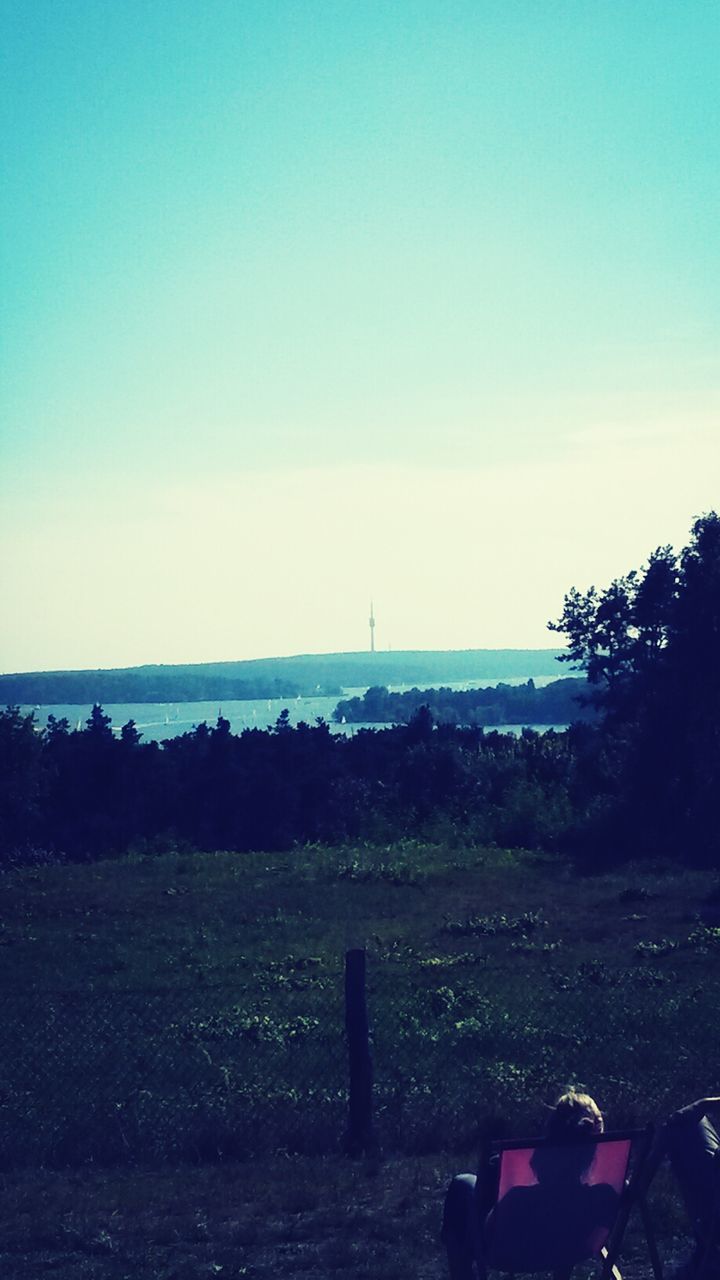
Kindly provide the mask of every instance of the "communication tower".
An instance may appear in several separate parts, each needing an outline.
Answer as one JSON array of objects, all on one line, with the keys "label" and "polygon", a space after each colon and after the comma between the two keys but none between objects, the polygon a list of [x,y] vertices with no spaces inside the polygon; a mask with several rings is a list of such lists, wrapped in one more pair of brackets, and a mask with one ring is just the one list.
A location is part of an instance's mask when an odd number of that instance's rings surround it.
[{"label": "communication tower", "polygon": [[374,633],[375,623],[373,603],[371,600],[369,621],[370,633],[370,652],[375,653],[375,646]]}]

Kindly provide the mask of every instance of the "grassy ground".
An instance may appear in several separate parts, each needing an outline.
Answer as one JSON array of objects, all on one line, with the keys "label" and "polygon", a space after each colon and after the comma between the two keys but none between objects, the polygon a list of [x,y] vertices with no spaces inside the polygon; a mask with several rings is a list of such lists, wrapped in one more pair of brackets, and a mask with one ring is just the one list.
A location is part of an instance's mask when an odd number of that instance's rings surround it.
[{"label": "grassy ground", "polygon": [[[478,1121],[486,1115],[516,1134],[536,1131],[542,1102],[571,1080],[591,1087],[614,1125],[641,1123],[702,1092],[717,1092],[720,901],[717,878],[656,865],[582,878],[558,860],[518,852],[406,845],[382,850],[305,850],[288,856],[165,853],[82,867],[19,869],[0,878],[0,959],[4,960],[0,1070],[0,1110],[5,1171],[0,1200],[0,1265],[3,1277],[135,1277],[268,1276],[428,1277],[443,1274],[437,1232],[443,1189],[451,1172],[472,1167]],[[382,1160],[350,1162],[335,1154],[345,1114],[345,1069],[342,1022],[342,955],[348,945],[367,945]],[[663,1175],[654,1189],[654,1215],[666,1257],[677,1254],[684,1224],[672,1187]],[[87,1035],[90,1013],[130,1010],[131,1020]],[[639,1235],[629,1235],[629,1272],[646,1275]],[[95,1163],[66,1170],[47,1166],[90,1153]]]},{"label": "grassy ground", "polygon": [[[11,948],[15,987],[24,990],[102,991],[199,989],[229,982],[239,990],[254,989],[261,973],[280,969],[289,957],[317,957],[325,970],[336,972],[347,945],[367,945],[381,958],[403,947],[425,958],[462,955],[470,945],[485,964],[526,964],[537,971],[539,948],[513,946],[532,934],[546,961],[554,947],[572,963],[662,958],[701,924],[720,927],[720,875],[643,864],[604,875],[578,876],[568,864],[550,856],[509,850],[423,846],[410,842],[389,848],[312,849],[278,855],[165,853],[78,866],[10,870],[0,878],[0,945]],[[675,954],[674,963],[698,970],[699,945]],[[539,921],[524,931],[521,921],[535,914]],[[520,922],[513,932],[500,920]]]},{"label": "grassy ground", "polygon": [[[351,1162],[338,1157],[283,1159],[222,1167],[33,1173],[4,1178],[0,1222],[0,1263],[4,1280],[32,1280],[43,1275],[61,1280],[199,1280],[203,1276],[226,1280],[268,1280],[279,1275],[297,1276],[297,1280],[322,1280],[340,1273],[349,1280],[436,1280],[446,1274],[438,1233],[444,1189],[457,1164],[447,1157]],[[666,1186],[657,1186],[653,1204],[654,1220],[661,1233],[664,1261],[677,1259],[686,1247],[681,1216]],[[631,1221],[620,1263],[626,1280],[643,1280],[651,1274],[639,1222]]]}]

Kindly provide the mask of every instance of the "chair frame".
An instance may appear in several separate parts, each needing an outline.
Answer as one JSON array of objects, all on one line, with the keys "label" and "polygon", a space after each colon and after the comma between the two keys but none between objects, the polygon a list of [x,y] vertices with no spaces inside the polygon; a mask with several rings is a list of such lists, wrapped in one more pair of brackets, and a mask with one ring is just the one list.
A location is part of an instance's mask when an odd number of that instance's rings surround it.
[{"label": "chair frame", "polygon": [[702,1280],[710,1271],[713,1257],[720,1245],[720,1148],[715,1154],[713,1162],[713,1179],[715,1183],[713,1202],[713,1212],[710,1227],[704,1249],[696,1275],[696,1280]]}]

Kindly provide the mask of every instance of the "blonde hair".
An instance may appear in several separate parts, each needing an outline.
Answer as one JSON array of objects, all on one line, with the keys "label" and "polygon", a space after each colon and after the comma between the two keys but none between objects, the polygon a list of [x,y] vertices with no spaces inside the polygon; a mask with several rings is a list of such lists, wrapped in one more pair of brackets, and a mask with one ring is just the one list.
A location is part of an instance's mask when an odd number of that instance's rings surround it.
[{"label": "blonde hair", "polygon": [[594,1134],[602,1134],[604,1130],[604,1122],[602,1114],[597,1104],[589,1094],[568,1090],[557,1099],[548,1121],[547,1130],[548,1137],[561,1140],[575,1136],[590,1136]]}]

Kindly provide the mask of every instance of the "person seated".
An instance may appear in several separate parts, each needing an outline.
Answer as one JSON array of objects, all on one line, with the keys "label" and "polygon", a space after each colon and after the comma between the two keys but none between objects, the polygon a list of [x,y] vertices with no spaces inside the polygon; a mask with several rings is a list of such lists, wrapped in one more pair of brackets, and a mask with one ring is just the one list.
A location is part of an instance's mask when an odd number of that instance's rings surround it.
[{"label": "person seated", "polygon": [[[720,1233],[717,1218],[720,1213],[720,1137],[707,1112],[720,1107],[720,1096],[712,1096],[699,1099],[673,1113],[666,1122],[661,1137],[662,1147],[667,1154],[693,1228],[696,1244],[692,1255],[678,1273],[678,1277],[692,1277],[704,1262],[703,1276],[720,1280]],[[715,1228],[715,1239],[710,1249],[712,1229]]]},{"label": "person seated", "polygon": [[[495,1264],[518,1270],[551,1270],[557,1267],[570,1267],[597,1251],[595,1245],[599,1233],[601,1243],[617,1217],[619,1194],[608,1182],[586,1182],[596,1155],[596,1145],[587,1141],[596,1131],[589,1116],[580,1116],[577,1125],[549,1135],[564,1142],[563,1148],[537,1146],[529,1162],[529,1167],[536,1180],[535,1184],[513,1186],[492,1208],[485,1222],[486,1247]],[[510,1245],[511,1257],[505,1261],[495,1256],[497,1239]]]},{"label": "person seated", "polygon": [[[537,1181],[533,1186],[514,1187],[497,1203],[497,1165],[482,1171],[483,1185],[471,1174],[457,1175],[451,1182],[445,1199],[441,1237],[446,1247],[451,1280],[472,1280],[474,1264],[483,1272],[485,1252],[492,1249],[493,1237],[522,1221],[522,1230],[535,1259],[546,1250],[549,1258],[554,1257],[559,1237],[567,1247],[568,1260],[577,1261],[594,1229],[610,1226],[617,1210],[617,1193],[607,1184],[589,1185],[581,1180],[592,1162],[595,1150],[592,1144],[576,1140],[600,1134],[604,1131],[603,1117],[596,1103],[588,1094],[569,1091],[559,1097],[548,1118],[545,1135],[551,1142],[568,1144],[568,1158],[560,1162],[541,1146],[536,1149],[530,1165]],[[562,1221],[557,1216],[560,1204],[562,1208]]]}]

